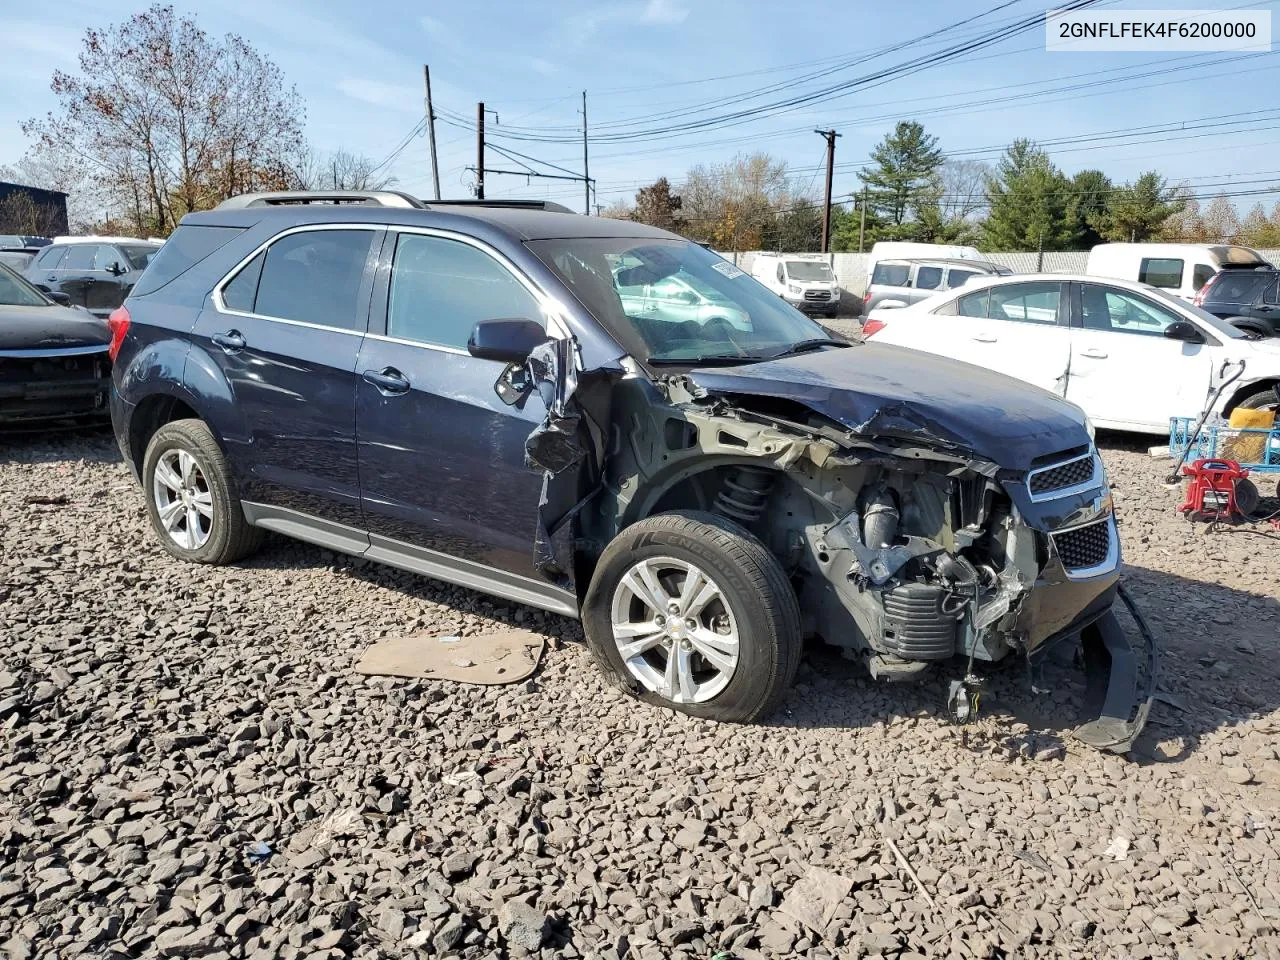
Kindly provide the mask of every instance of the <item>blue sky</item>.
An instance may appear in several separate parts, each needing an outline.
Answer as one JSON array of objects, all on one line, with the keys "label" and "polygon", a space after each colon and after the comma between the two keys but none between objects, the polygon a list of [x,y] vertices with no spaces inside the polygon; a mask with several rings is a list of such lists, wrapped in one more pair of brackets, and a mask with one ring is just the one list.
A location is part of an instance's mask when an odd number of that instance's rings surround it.
[{"label": "blue sky", "polygon": [[[439,3],[410,0],[222,0],[217,4],[176,1],[212,33],[239,32],[277,62],[308,103],[307,133],[320,150],[344,148],[382,160],[423,117],[422,63],[430,63],[437,110],[473,117],[479,99],[498,115],[487,120],[494,135],[529,127],[572,135],[585,88],[592,130],[607,131],[606,124],[698,105],[726,105],[744,92],[829,67],[841,68],[801,86],[803,90],[864,74],[953,40],[952,35],[874,58],[869,53],[992,8],[996,0],[781,4],[752,0],[631,0]],[[1253,110],[1259,114],[1192,137],[1164,130],[1133,144],[1123,138],[1051,147],[1054,160],[1069,173],[1092,165],[1123,181],[1150,167],[1208,193],[1229,182],[1237,190],[1271,187],[1268,174],[1280,178],[1280,108],[1270,110],[1280,59],[1276,54],[1048,54],[1041,27],[966,58],[875,87],[738,126],[667,139],[592,144],[591,168],[601,204],[630,197],[638,185],[665,174],[677,184],[688,167],[760,148],[788,162],[794,190],[819,192],[823,142],[812,127],[838,129],[836,195],[857,189],[856,168],[897,118],[919,118],[949,152],[987,160],[1016,135],[1046,141],[1149,125],[1178,124]],[[47,79],[54,68],[73,69],[82,30],[118,21],[129,7],[116,0],[62,0],[56,21],[40,16],[37,5],[0,3],[0,31],[7,53],[0,61],[0,164],[16,160],[26,148],[18,123],[53,107]],[[442,122],[437,125],[443,194],[469,196],[475,135]],[[490,176],[488,196],[552,197],[580,209],[581,185]],[[388,165],[403,189],[427,197],[430,187],[427,141],[419,135]],[[579,172],[581,143],[495,142]],[[1021,0],[1003,11],[953,31],[956,39],[990,25],[1043,11],[1044,6]],[[1239,8],[1243,3],[1161,0],[1161,8]],[[1151,0],[1110,0],[1111,9],[1157,7]],[[1258,198],[1270,205],[1280,193],[1237,198],[1242,213]],[[512,168],[512,161],[490,154],[488,165]],[[1275,10],[1277,0],[1247,6]],[[1096,84],[1073,92],[1062,87]]]}]

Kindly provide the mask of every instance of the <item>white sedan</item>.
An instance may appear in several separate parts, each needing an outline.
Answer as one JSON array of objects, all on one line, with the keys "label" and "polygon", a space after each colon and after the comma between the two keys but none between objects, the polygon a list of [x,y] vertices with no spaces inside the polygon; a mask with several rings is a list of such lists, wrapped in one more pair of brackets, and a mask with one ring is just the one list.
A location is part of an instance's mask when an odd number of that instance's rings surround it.
[{"label": "white sedan", "polygon": [[1243,375],[1224,391],[1215,408],[1224,415],[1237,406],[1276,409],[1280,377],[1280,340],[1250,340],[1230,324],[1146,284],[1078,275],[1036,274],[973,279],[962,287],[905,307],[873,309],[864,325],[864,334],[880,341],[954,358],[1027,381],[1078,404],[1097,426],[1167,435],[1171,416],[1197,416],[1224,376],[1230,377],[1242,359],[1245,363]]}]

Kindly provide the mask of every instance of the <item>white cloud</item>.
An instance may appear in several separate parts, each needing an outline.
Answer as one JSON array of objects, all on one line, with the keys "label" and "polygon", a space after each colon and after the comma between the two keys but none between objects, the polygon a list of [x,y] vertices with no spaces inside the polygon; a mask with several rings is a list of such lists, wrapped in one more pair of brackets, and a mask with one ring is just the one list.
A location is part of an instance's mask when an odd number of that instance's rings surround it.
[{"label": "white cloud", "polygon": [[649,0],[641,16],[642,22],[651,23],[676,23],[683,22],[687,17],[689,12],[687,8],[677,6],[672,0]]},{"label": "white cloud", "polygon": [[431,40],[445,53],[456,54],[463,50],[464,46],[460,37],[452,28],[438,19],[428,16],[422,16],[418,22]]},{"label": "white cloud", "polygon": [[353,99],[376,106],[403,110],[407,112],[420,112],[422,108],[422,90],[404,85],[392,84],[360,77],[343,77],[336,85],[340,92]]},{"label": "white cloud", "polygon": [[559,72],[558,66],[547,60],[539,58],[532,58],[529,62],[530,68],[536,72],[545,76],[549,76]]}]

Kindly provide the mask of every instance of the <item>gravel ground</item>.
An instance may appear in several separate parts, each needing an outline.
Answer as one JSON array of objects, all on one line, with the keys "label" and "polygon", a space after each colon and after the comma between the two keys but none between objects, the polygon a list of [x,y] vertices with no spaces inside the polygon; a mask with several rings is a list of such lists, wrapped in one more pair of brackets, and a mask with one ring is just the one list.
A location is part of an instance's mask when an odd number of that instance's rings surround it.
[{"label": "gravel ground", "polygon": [[[0,939],[12,957],[395,957],[421,955],[583,957],[1279,957],[1280,703],[1280,544],[1257,536],[1210,534],[1175,515],[1178,493],[1159,484],[1169,462],[1148,460],[1139,438],[1102,438],[1126,538],[1126,580],[1164,642],[1163,699],[1129,759],[1101,755],[1065,737],[1076,689],[1032,695],[1016,667],[996,675],[979,723],[956,729],[943,720],[941,678],[915,686],[877,687],[853,665],[814,651],[782,711],[764,726],[721,726],[634,704],[600,680],[574,623],[279,538],[241,567],[179,566],[150,535],[139,494],[105,433],[0,441]],[[356,677],[351,664],[370,640],[415,628],[470,633],[506,623],[539,630],[551,641],[540,673],[517,687],[483,688]]]}]

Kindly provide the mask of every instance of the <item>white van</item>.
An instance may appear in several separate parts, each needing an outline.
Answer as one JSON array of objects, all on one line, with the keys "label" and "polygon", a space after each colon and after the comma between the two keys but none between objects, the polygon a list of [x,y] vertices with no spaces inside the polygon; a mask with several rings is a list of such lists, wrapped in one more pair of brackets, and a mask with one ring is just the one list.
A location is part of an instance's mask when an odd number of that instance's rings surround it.
[{"label": "white van", "polygon": [[841,295],[841,291],[826,255],[810,254],[757,253],[751,264],[751,276],[793,306],[807,313],[821,314],[829,318],[837,316]]},{"label": "white van", "polygon": [[988,258],[973,246],[940,244],[905,241],[877,241],[872,247],[867,259],[866,267],[867,273],[866,290],[870,289],[877,263],[882,260],[974,260],[986,262]]},{"label": "white van", "polygon": [[1146,283],[1189,301],[1221,269],[1254,269],[1270,265],[1256,250],[1244,246],[1170,243],[1110,243],[1097,245],[1089,253],[1085,274]]}]

